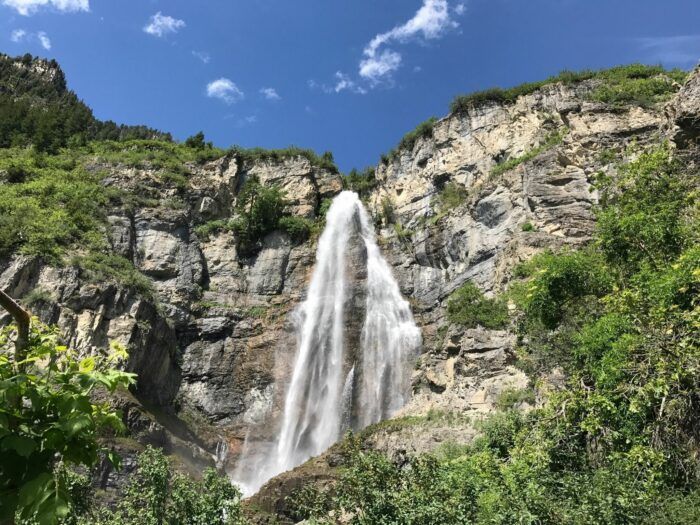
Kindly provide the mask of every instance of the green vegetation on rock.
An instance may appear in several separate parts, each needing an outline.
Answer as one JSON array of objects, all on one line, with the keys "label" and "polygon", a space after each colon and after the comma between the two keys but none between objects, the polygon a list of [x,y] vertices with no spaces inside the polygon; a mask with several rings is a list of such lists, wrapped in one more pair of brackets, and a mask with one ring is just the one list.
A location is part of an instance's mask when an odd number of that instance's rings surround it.
[{"label": "green vegetation on rock", "polygon": [[486,298],[478,288],[472,282],[468,282],[450,295],[447,306],[447,313],[449,321],[470,328],[481,326],[491,329],[503,329],[508,323],[508,311],[507,306],[503,300]]},{"label": "green vegetation on rock", "polygon": [[348,174],[343,177],[343,189],[356,192],[360,198],[366,197],[373,190],[377,187],[378,182],[375,176],[375,168],[369,167],[361,171],[353,168]]},{"label": "green vegetation on rock", "polygon": [[456,97],[452,102],[450,108],[451,112],[457,114],[491,103],[513,103],[520,97],[533,93],[546,86],[558,83],[569,85],[592,79],[599,80],[600,84],[591,95],[592,99],[612,104],[633,104],[645,106],[664,99],[677,90],[679,84],[687,77],[687,73],[678,69],[667,70],[660,66],[649,66],[641,64],[633,64],[596,71],[586,70],[577,72],[565,71],[541,81],[526,83],[506,89],[494,88]]},{"label": "green vegetation on rock", "polygon": [[381,159],[384,164],[387,164],[396,159],[400,151],[412,151],[418,140],[432,137],[435,124],[438,120],[434,117],[432,117],[427,120],[419,124],[415,129],[404,135],[396,147],[387,153],[382,155]]},{"label": "green vegetation on rock", "polygon": [[522,155],[514,158],[509,159],[496,165],[491,169],[490,176],[494,178],[499,176],[506,172],[511,170],[520,165],[533,159],[543,153],[560,144],[563,140],[567,130],[558,130],[547,135],[541,144],[526,152]]},{"label": "green vegetation on rock", "polygon": [[[397,462],[361,446],[350,447],[339,482],[328,492],[318,491],[305,513],[323,523],[333,522],[328,516],[344,515],[353,524],[395,523],[486,524],[538,523],[547,525],[620,524],[697,524],[696,506],[700,496],[700,467],[697,460],[700,419],[696,401],[700,398],[700,263],[697,169],[672,158],[669,150],[663,147],[644,153],[619,171],[621,176],[599,182],[602,201],[594,242],[581,250],[540,254],[517,273],[525,278],[515,296],[519,307],[519,364],[537,379],[549,370],[562,369],[567,379],[564,387],[550,392],[543,406],[524,414],[508,407],[531,398],[531,393],[510,392],[499,399],[502,410],[479,426],[482,435],[467,447],[454,447],[449,455],[421,455]],[[453,312],[463,314],[473,325],[481,294],[470,285],[453,300]]]},{"label": "green vegetation on rock", "polygon": [[87,511],[75,518],[76,525],[151,525],[174,524],[239,525],[246,523],[242,515],[240,503],[241,493],[232,485],[227,477],[219,474],[210,467],[203,472],[201,480],[196,480],[185,474],[174,472],[163,452],[149,446],[139,455],[137,469],[131,477],[123,495],[113,508],[86,505]]}]

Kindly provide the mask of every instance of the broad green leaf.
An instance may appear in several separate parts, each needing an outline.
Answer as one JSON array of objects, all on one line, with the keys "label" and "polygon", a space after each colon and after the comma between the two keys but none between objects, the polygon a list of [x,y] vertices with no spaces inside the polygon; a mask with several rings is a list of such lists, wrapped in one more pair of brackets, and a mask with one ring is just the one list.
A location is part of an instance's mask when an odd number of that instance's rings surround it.
[{"label": "broad green leaf", "polygon": [[12,450],[22,457],[29,457],[37,447],[37,443],[29,437],[16,435],[10,435],[3,438],[1,446],[2,450]]}]

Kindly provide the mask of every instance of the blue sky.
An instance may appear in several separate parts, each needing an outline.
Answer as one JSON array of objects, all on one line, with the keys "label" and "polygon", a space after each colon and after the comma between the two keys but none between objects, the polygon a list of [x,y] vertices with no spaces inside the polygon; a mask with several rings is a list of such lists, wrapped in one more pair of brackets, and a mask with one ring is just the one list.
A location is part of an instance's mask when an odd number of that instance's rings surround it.
[{"label": "blue sky", "polygon": [[180,140],[200,130],[218,145],[282,147],[292,144],[322,151],[331,150],[342,170],[376,164],[381,153],[393,147],[403,134],[428,117],[445,115],[451,99],[458,93],[540,79],[564,69],[597,68],[636,61],[690,69],[700,57],[700,1],[694,0],[166,0],[0,0],[0,50],[11,55],[29,53],[57,59],[65,70],[70,87],[92,107],[97,117],[132,124],[146,124],[172,133]]}]

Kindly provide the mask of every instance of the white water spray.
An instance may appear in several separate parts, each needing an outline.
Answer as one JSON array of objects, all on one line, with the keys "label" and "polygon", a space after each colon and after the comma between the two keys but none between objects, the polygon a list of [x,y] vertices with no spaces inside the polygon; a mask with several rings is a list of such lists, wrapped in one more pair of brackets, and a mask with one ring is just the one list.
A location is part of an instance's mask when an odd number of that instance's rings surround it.
[{"label": "white water spray", "polygon": [[[420,330],[416,327],[408,303],[402,296],[388,264],[381,255],[370,220],[357,195],[346,191],[336,196],[326,216],[326,225],[318,244],[315,266],[306,301],[298,307],[297,327],[298,350],[292,377],[286,395],[281,428],[276,442],[270,451],[255,458],[244,449],[235,477],[246,495],[254,493],[269,479],[300,464],[330,447],[349,428],[358,430],[388,417],[405,404],[410,386],[411,361],[421,344]],[[365,318],[360,339],[360,350],[353,356],[348,355],[345,343],[345,307],[348,293],[347,257],[351,239],[357,238],[364,244],[367,268]]]}]

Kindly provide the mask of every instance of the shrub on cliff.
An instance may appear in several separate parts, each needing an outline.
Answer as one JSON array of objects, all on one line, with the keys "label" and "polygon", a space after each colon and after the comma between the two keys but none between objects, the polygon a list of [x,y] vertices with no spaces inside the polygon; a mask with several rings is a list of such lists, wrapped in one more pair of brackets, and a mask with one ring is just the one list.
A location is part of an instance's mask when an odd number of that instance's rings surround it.
[{"label": "shrub on cliff", "polygon": [[484,297],[483,293],[471,282],[467,282],[450,296],[447,307],[448,318],[451,322],[462,325],[468,328],[473,328],[480,326],[491,329],[504,329],[508,322],[508,312],[506,304],[500,299],[492,299]]}]

